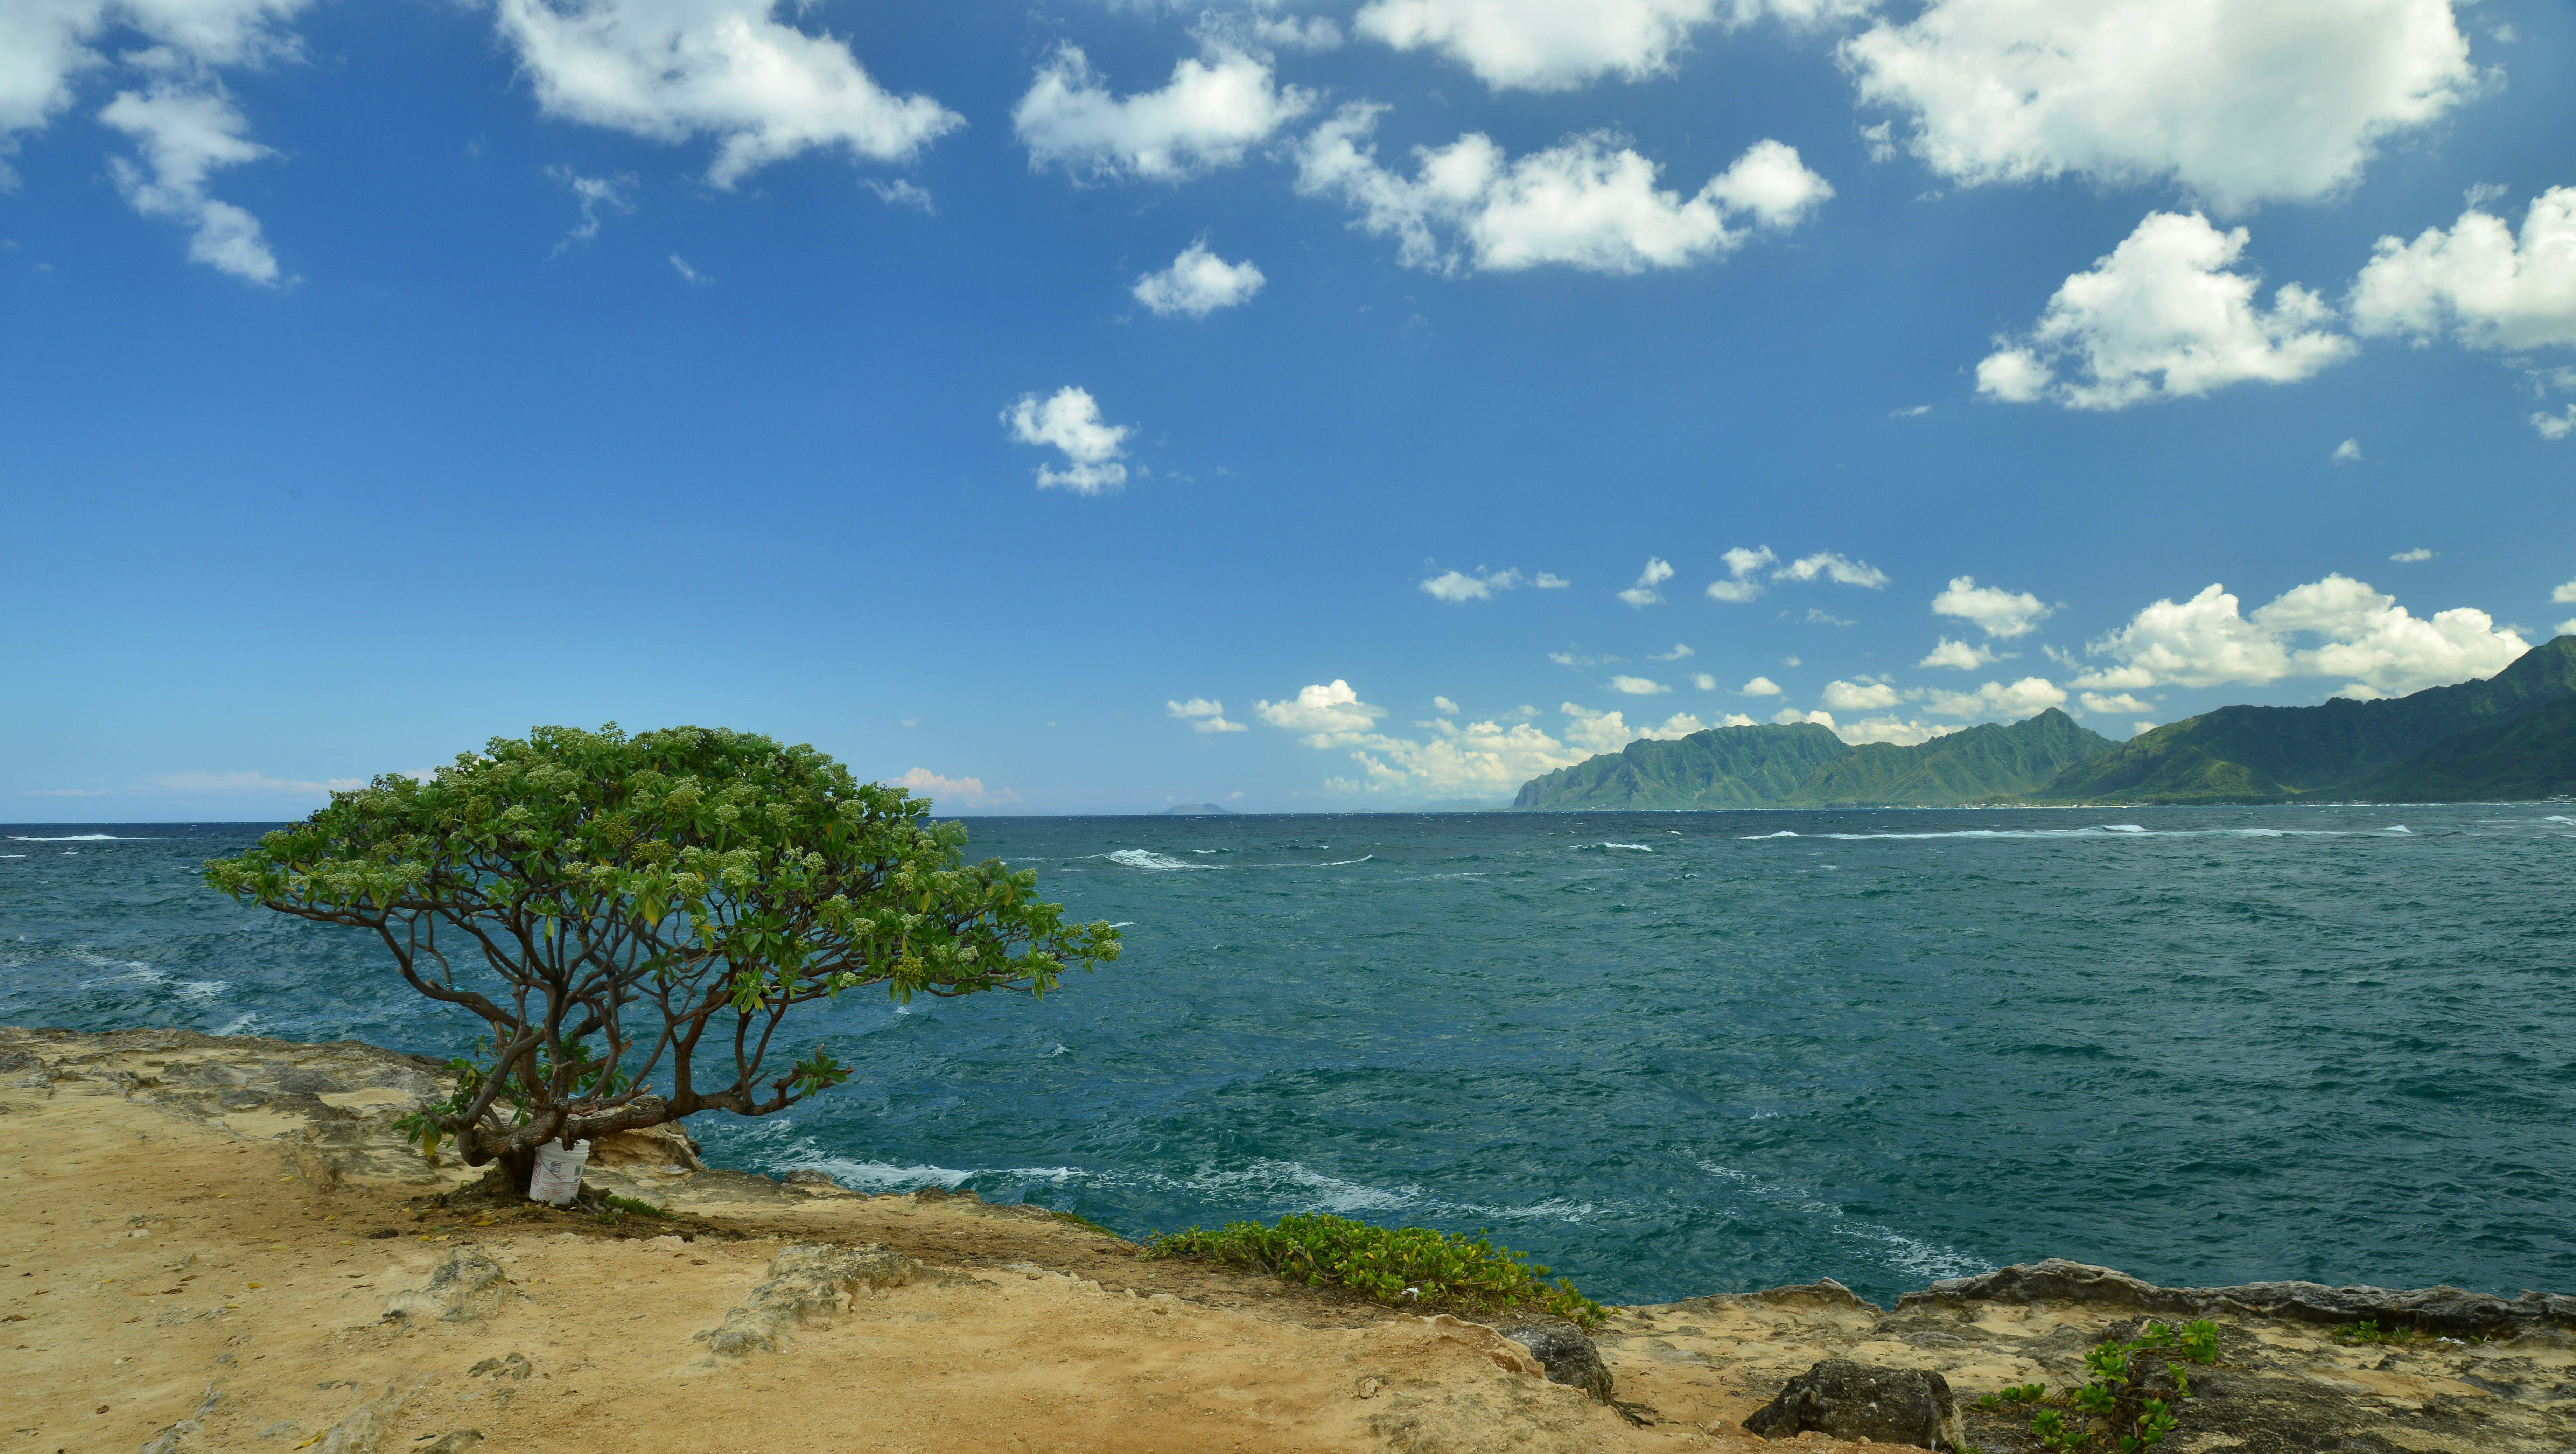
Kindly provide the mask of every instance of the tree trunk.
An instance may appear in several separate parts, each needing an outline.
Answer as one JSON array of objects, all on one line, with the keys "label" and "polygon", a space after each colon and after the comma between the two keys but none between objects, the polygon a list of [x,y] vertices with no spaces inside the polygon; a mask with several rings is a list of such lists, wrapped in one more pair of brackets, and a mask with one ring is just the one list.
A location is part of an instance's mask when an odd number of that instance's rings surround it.
[{"label": "tree trunk", "polygon": [[524,1198],[529,1190],[537,1162],[536,1148],[531,1147],[522,1150],[502,1151],[494,1156],[487,1174],[487,1181],[496,1193],[513,1198]]}]

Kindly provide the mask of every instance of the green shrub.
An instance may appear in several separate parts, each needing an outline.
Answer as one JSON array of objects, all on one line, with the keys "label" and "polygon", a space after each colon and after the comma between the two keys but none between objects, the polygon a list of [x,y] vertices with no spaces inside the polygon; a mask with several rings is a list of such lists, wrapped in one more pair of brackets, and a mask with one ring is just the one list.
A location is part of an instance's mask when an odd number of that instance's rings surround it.
[{"label": "green shrub", "polygon": [[1485,1239],[1421,1228],[1389,1229],[1326,1214],[1284,1216],[1274,1227],[1235,1221],[1214,1232],[1197,1229],[1150,1238],[1143,1257],[1193,1257],[1257,1268],[1308,1286],[1341,1286],[1388,1305],[1452,1309],[1487,1315],[1532,1305],[1590,1329],[1601,1323],[1605,1310],[1562,1279],[1546,1284],[1550,1269]]}]

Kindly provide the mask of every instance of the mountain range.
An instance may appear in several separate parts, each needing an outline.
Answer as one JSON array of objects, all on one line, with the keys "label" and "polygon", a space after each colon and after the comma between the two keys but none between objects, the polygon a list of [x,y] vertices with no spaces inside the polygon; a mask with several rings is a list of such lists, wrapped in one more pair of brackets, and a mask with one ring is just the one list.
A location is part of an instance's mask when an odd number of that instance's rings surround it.
[{"label": "mountain range", "polygon": [[1849,745],[1815,724],[1717,728],[1670,740],[1642,740],[1524,783],[1513,807],[1541,811],[2093,803],[2256,803],[2322,799],[2394,801],[2522,800],[2576,794],[2576,636],[2563,636],[2528,652],[2495,676],[2389,699],[2332,701],[2312,707],[2225,707],[2114,743],[2054,709],[2013,725],[1980,725],[1915,745]]}]

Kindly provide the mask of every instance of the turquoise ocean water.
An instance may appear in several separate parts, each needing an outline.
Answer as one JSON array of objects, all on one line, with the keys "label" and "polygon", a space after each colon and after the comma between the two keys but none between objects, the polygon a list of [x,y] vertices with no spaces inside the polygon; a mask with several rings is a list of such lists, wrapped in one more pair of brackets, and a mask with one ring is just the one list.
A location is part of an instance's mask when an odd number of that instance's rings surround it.
[{"label": "turquoise ocean water", "polygon": [[[817,1165],[869,1190],[937,1183],[1078,1212],[1129,1232],[1321,1209],[1380,1222],[1491,1230],[1609,1300],[1636,1302],[1833,1276],[1873,1296],[2045,1254],[2109,1264],[2167,1284],[2276,1278],[2576,1291],[2576,807],[2189,810],[973,819],[970,852],[1030,867],[1077,915],[1126,923],[1126,958],[1042,1001],[995,995],[909,1007],[856,995],[812,1025],[860,1069],[854,1082],[778,1119],[690,1122],[718,1162],[771,1172]],[[237,907],[200,886],[195,865],[254,839],[257,827],[0,828],[0,1022],[98,1029],[160,1024],[453,1052],[473,1031],[403,990],[368,937]]]}]

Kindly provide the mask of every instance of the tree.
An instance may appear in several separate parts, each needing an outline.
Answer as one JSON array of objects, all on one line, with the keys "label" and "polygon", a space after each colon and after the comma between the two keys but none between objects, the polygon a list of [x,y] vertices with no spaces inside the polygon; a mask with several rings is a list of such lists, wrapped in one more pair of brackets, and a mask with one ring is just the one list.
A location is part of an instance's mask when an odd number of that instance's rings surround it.
[{"label": "tree", "polygon": [[852,989],[883,984],[896,1001],[1004,989],[1043,995],[1069,969],[1116,959],[1121,943],[1109,924],[1073,925],[1034,893],[1036,877],[992,861],[962,866],[963,824],[930,821],[928,801],[855,778],[821,751],[722,729],[681,727],[629,736],[612,724],[597,732],[546,726],[462,756],[427,780],[387,775],[203,871],[211,887],[288,915],[375,931],[414,990],[480,1017],[486,1034],[449,1100],[425,1106],[406,1124],[427,1152],[452,1137],[468,1165],[493,1164],[524,1188],[537,1146],[653,1126],[709,1109],[767,1116],[851,1077],[818,1043],[799,1059],[777,1039],[790,1011]]}]

